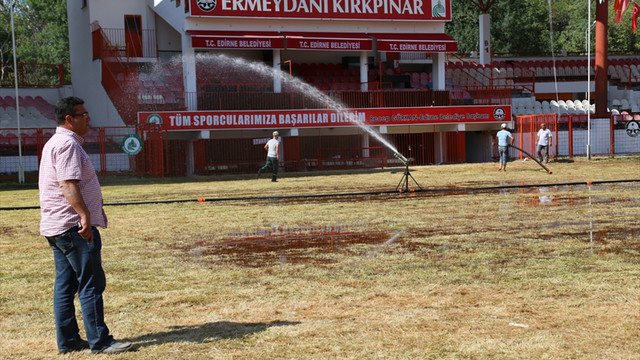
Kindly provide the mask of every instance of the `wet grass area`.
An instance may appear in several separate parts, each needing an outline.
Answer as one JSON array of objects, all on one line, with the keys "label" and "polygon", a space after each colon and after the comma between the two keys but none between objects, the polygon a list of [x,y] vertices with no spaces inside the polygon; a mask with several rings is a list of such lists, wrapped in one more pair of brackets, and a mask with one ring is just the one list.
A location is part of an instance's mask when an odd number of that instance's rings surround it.
[{"label": "wet grass area", "polygon": [[397,237],[393,232],[383,231],[343,232],[330,231],[325,233],[319,232],[313,232],[288,235],[277,234],[261,236],[252,236],[240,239],[234,238],[228,238],[221,241],[206,240],[202,239],[189,244],[175,246],[180,250],[183,257],[192,261],[211,261],[221,263],[231,263],[239,266],[252,267],[270,266],[278,264],[296,264],[300,263],[321,265],[337,263],[346,257],[361,257],[372,256],[383,250],[393,242],[396,246],[402,246],[405,241]]},{"label": "wet grass area", "polygon": [[[541,203],[553,202],[557,205],[583,205],[582,201],[590,201],[589,192],[596,192],[607,191],[615,194],[615,196],[606,197],[593,195],[590,200],[594,203],[610,202],[633,203],[637,200],[638,183],[627,184],[575,185],[551,186],[521,183],[506,183],[501,185],[469,182],[452,186],[433,188],[426,187],[422,189],[412,186],[409,192],[402,188],[393,190],[387,189],[370,189],[360,192],[341,192],[337,187],[335,193],[328,193],[321,195],[313,195],[279,199],[285,204],[295,204],[307,202],[328,203],[347,200],[360,201],[379,199],[412,198],[458,196],[480,194],[523,194],[530,195],[532,199],[537,199]],[[532,206],[536,206],[536,201],[532,201]]]},{"label": "wet grass area", "polygon": [[[586,259],[595,256],[603,257],[614,255],[626,262],[640,263],[640,200],[638,184],[607,184],[592,186],[581,185],[495,189],[478,193],[453,188],[442,192],[385,193],[329,197],[282,199],[269,202],[269,206],[291,213],[311,211],[301,217],[309,223],[292,229],[272,228],[249,230],[242,229],[230,234],[192,237],[169,244],[184,261],[211,264],[232,264],[244,267],[263,267],[287,264],[306,264],[320,267],[353,264],[384,256],[408,256],[419,262],[427,261],[437,268],[464,267],[470,262],[483,264],[494,270],[522,262],[556,260],[560,258]],[[342,223],[355,225],[323,227],[314,224],[314,212],[327,210],[338,211]],[[371,222],[357,222],[359,210],[365,213],[380,213],[390,219]],[[387,211],[407,213],[399,217],[382,213]]]},{"label": "wet grass area", "polygon": [[231,264],[244,267],[266,267],[287,264],[299,264],[319,266],[341,264],[354,264],[372,259],[381,254],[410,254],[415,257],[434,262],[436,267],[467,266],[460,262],[470,256],[486,257],[486,266],[503,266],[525,259],[529,261],[572,256],[582,258],[598,255],[615,254],[635,263],[640,261],[640,226],[608,229],[590,230],[588,223],[576,223],[574,231],[556,231],[550,234],[540,233],[536,239],[519,239],[517,231],[512,231],[513,236],[498,238],[491,235],[497,233],[498,229],[487,229],[486,235],[469,238],[472,234],[463,234],[447,228],[417,229],[396,232],[392,231],[332,232],[240,238],[228,238],[220,241],[203,239],[171,245],[185,261],[216,264]]}]

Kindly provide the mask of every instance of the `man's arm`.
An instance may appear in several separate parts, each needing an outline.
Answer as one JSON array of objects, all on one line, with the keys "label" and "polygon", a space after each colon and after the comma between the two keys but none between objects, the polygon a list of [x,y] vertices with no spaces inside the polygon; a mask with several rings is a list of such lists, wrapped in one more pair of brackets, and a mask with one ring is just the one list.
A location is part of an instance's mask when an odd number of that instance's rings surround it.
[{"label": "man's arm", "polygon": [[276,153],[276,158],[279,159],[279,143],[280,142],[276,143],[276,149],[275,147]]},{"label": "man's arm", "polygon": [[63,194],[69,203],[81,218],[80,225],[82,228],[79,232],[80,235],[91,242],[93,241],[93,236],[91,222],[91,215],[85,203],[79,188],[78,185],[79,180],[66,180],[59,182]]}]

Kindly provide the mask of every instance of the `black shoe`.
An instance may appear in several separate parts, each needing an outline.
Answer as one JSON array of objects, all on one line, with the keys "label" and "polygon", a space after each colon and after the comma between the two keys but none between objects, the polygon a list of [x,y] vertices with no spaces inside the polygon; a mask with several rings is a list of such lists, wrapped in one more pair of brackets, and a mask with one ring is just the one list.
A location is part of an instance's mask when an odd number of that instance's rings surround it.
[{"label": "black shoe", "polygon": [[122,342],[116,341],[108,347],[100,351],[99,353],[111,354],[115,354],[128,351],[132,349],[132,343],[128,342]]},{"label": "black shoe", "polygon": [[257,174],[258,179],[261,175],[262,171],[260,169]]},{"label": "black shoe", "polygon": [[64,351],[60,351],[60,354],[62,354],[79,351],[85,350],[90,348],[90,347],[89,343],[85,340],[83,339],[79,339],[68,349]]}]

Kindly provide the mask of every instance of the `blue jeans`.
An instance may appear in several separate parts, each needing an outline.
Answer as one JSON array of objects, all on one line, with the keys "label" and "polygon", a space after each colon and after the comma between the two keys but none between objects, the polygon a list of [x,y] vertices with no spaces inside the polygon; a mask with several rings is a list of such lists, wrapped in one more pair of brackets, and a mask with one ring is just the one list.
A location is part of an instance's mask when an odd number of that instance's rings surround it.
[{"label": "blue jeans", "polygon": [[46,237],[53,251],[56,271],[53,302],[57,336],[57,344],[60,352],[71,350],[80,338],[78,326],[75,315],[74,298],[77,291],[81,308],[87,340],[93,353],[97,353],[112,344],[114,340],[104,322],[103,301],[102,294],[106,286],[106,278],[101,263],[101,238],[98,230],[93,227],[93,242],[89,243],[78,234],[78,228],[73,228],[66,232],[56,236]]},{"label": "blue jeans", "polygon": [[542,161],[543,159],[542,150],[544,150],[544,154],[545,162],[548,162],[549,154],[549,145],[539,145],[538,143],[537,148],[537,154],[539,161],[543,162]]},{"label": "blue jeans", "polygon": [[508,158],[508,146],[498,146],[499,153],[500,157],[500,164],[502,167],[506,166]]}]

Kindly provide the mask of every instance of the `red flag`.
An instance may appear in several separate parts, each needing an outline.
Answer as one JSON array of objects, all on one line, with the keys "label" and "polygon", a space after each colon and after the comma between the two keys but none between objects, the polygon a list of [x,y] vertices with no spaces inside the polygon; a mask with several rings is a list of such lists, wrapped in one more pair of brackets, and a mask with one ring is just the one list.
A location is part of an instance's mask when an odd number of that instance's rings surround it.
[{"label": "red flag", "polygon": [[636,29],[638,16],[640,15],[640,6],[636,3],[634,3],[633,6],[632,26],[632,27],[634,35],[636,31]]},{"label": "red flag", "polygon": [[614,4],[614,11],[616,11],[616,23],[620,23],[622,19],[622,15],[623,13],[626,9],[630,1],[631,0],[616,0]]},{"label": "red flag", "polygon": [[622,4],[622,0],[614,0],[614,11],[617,13],[620,9]]}]

